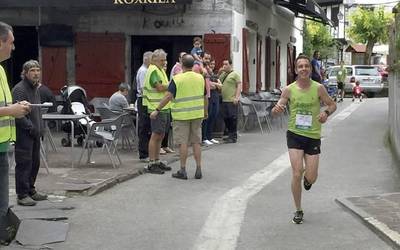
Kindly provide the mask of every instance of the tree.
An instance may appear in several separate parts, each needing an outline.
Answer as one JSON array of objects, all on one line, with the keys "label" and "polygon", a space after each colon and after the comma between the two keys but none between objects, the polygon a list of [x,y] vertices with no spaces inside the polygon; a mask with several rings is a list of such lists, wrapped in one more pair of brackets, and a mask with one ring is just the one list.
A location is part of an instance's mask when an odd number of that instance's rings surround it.
[{"label": "tree", "polygon": [[303,43],[303,53],[311,57],[315,50],[319,50],[321,54],[321,58],[325,58],[333,56],[334,52],[333,48],[335,44],[335,42],[332,37],[329,31],[328,27],[321,23],[309,20],[305,20],[304,24]]},{"label": "tree", "polygon": [[388,39],[389,28],[393,20],[393,15],[390,13],[385,13],[383,7],[377,8],[379,9],[358,7],[350,16],[350,26],[348,29],[348,33],[351,39],[356,42],[366,44],[366,51],[364,59],[364,64],[370,64],[370,60],[373,48],[376,43],[387,43]]}]

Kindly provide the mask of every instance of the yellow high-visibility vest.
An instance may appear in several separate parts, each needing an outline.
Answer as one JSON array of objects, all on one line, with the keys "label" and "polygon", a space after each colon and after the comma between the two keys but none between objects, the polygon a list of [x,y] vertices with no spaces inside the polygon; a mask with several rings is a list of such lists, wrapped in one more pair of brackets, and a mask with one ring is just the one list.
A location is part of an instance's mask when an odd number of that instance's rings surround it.
[{"label": "yellow high-visibility vest", "polygon": [[[153,72],[156,72],[161,80],[162,84],[162,85],[167,86],[169,85],[168,77],[163,69],[159,69],[157,66],[150,64],[145,76],[145,80],[143,90],[143,105],[148,107],[148,111],[149,113],[155,110],[158,106],[160,102],[163,98],[165,96],[166,92],[161,92],[157,91],[157,89],[152,87],[150,83],[150,78]],[[162,110],[165,110],[170,108],[170,104],[165,105]]]},{"label": "yellow high-visibility vest", "polygon": [[204,118],[204,107],[205,81],[203,76],[199,74],[192,71],[187,71],[187,72],[179,74],[173,77],[174,81],[176,85],[176,95],[173,101],[172,100],[171,112],[173,120],[190,120],[195,119]]},{"label": "yellow high-visibility vest", "polygon": [[[10,116],[0,116],[0,143],[2,143],[10,141],[16,141],[15,121],[14,117]],[[0,107],[4,107],[12,104],[12,97],[8,84],[5,72],[2,66],[0,64]]]}]

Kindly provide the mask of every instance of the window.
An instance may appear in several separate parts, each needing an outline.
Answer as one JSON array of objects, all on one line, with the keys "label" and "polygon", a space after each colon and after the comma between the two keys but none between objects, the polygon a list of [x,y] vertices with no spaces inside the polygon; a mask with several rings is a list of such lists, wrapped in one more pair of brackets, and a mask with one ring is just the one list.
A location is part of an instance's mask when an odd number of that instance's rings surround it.
[{"label": "window", "polygon": [[339,21],[337,16],[338,16],[339,11],[339,7],[332,7],[331,10],[331,21],[333,22],[334,26],[338,26],[339,25]]},{"label": "window", "polygon": [[359,75],[372,76],[378,76],[379,74],[377,67],[365,66],[361,66],[363,67],[355,67],[355,75]]}]

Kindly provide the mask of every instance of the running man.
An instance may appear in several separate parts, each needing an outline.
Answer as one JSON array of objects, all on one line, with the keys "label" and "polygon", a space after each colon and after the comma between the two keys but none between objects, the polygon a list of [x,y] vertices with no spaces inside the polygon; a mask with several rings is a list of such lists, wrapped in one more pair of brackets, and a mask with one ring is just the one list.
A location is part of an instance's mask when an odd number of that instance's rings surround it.
[{"label": "running man", "polygon": [[[301,180],[304,179],[303,184],[305,190],[309,190],[315,182],[317,178],[321,140],[321,124],[325,123],[330,115],[336,110],[336,104],[329,96],[324,86],[310,79],[311,70],[311,63],[309,58],[304,55],[299,55],[295,62],[297,77],[295,82],[285,87],[278,102],[272,110],[274,115],[284,112],[287,103],[289,105],[290,115],[288,123],[287,141],[289,156],[292,168],[292,180],[291,187],[296,209],[295,215],[292,221],[297,224],[302,224],[304,214],[301,205]],[[328,108],[321,109],[320,102],[322,101]]]}]

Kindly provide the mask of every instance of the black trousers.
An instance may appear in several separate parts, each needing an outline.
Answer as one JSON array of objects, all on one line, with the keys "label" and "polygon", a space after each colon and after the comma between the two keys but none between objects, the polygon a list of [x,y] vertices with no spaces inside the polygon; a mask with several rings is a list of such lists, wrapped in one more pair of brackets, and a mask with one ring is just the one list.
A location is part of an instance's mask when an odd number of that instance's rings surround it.
[{"label": "black trousers", "polygon": [[237,130],[238,110],[238,105],[236,105],[232,102],[223,102],[222,105],[222,113],[225,124],[225,126],[227,129],[229,138],[232,139],[237,140]]},{"label": "black trousers", "polygon": [[35,193],[35,183],[39,169],[40,165],[40,135],[36,138],[30,137],[28,130],[17,129],[17,136],[15,146],[15,159],[16,165],[15,170],[15,174],[16,192],[19,199],[23,198],[27,196]]},{"label": "black trousers", "polygon": [[139,150],[139,158],[142,159],[146,158],[149,156],[148,149],[148,145],[151,135],[151,124],[150,117],[147,110],[147,106],[143,106],[142,100],[143,102],[142,97],[137,98],[138,118],[138,130],[139,146],[138,144]]}]

